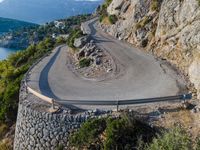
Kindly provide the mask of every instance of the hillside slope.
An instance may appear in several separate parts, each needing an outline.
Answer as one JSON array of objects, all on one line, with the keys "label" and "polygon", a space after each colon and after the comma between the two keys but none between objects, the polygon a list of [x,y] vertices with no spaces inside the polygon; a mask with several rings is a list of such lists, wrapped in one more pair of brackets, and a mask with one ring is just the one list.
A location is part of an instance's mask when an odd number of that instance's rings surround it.
[{"label": "hillside slope", "polygon": [[[103,30],[117,38],[128,41],[128,42],[143,48],[147,51],[152,53],[160,58],[165,59],[175,66],[187,76],[189,80],[193,83],[196,89],[198,94],[198,98],[200,99],[200,5],[197,0],[149,0],[113,0],[110,5],[105,8],[105,6],[100,9],[107,9],[107,13],[103,15],[101,19],[102,23],[101,26]],[[109,22],[103,21],[107,18],[112,21],[115,17],[115,22]]]},{"label": "hillside slope", "polygon": [[16,30],[20,28],[34,26],[36,26],[36,24],[26,22],[12,19],[4,18],[0,17],[0,34],[14,30]]}]

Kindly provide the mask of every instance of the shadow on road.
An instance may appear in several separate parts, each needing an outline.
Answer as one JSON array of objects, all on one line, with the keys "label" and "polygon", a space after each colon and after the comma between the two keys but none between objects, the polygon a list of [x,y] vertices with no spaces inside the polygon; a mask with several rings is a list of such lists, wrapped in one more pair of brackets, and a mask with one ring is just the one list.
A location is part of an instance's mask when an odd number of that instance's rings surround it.
[{"label": "shadow on road", "polygon": [[46,96],[50,97],[54,99],[59,99],[53,92],[50,87],[48,80],[48,74],[57,57],[61,50],[61,47],[59,47],[58,50],[46,65],[42,71],[41,72],[39,80],[39,87],[42,94]]},{"label": "shadow on road", "polygon": [[[42,94],[53,99],[58,103],[60,104],[59,101],[66,101],[62,99],[58,97],[57,97],[51,89],[50,84],[49,86],[48,75],[50,70],[52,66],[55,62],[61,50],[62,46],[60,47],[59,47],[57,51],[54,55],[49,61],[41,72],[39,80],[39,86],[41,93]],[[66,107],[71,109],[74,110],[80,110],[85,111],[73,105],[65,103],[65,105]]]}]

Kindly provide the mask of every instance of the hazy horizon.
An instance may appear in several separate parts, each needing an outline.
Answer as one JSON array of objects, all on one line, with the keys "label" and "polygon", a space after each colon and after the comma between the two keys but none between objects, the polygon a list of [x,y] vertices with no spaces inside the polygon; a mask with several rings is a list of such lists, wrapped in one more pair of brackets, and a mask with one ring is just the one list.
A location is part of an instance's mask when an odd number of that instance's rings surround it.
[{"label": "hazy horizon", "polygon": [[0,17],[7,18],[9,18],[24,21],[34,23],[41,24],[55,20],[64,18],[80,14],[93,13],[96,8],[99,4],[101,4],[103,0],[54,0],[56,1],[48,0],[33,0],[35,1],[29,0],[0,0]]}]

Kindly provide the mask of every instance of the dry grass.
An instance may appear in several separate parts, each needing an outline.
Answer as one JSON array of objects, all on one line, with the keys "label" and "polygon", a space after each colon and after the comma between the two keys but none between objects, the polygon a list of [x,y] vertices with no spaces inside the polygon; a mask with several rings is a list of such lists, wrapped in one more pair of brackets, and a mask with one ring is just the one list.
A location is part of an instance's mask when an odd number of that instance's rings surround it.
[{"label": "dry grass", "polygon": [[106,25],[111,25],[110,21],[109,20],[108,16],[107,16],[103,18],[102,23]]},{"label": "dry grass", "polygon": [[0,124],[0,139],[2,139],[4,135],[5,135],[9,128],[6,124]]},{"label": "dry grass", "polygon": [[0,150],[12,150],[12,146],[11,143],[13,143],[8,140],[2,140],[4,141],[0,141]]},{"label": "dry grass", "polygon": [[177,125],[181,125],[184,128],[192,135],[193,139],[194,139],[199,136],[200,132],[200,114],[195,114],[190,112],[189,110],[181,109],[181,110],[176,112],[172,112],[166,113],[162,119],[157,122],[156,121],[156,125],[166,128],[172,128]]}]

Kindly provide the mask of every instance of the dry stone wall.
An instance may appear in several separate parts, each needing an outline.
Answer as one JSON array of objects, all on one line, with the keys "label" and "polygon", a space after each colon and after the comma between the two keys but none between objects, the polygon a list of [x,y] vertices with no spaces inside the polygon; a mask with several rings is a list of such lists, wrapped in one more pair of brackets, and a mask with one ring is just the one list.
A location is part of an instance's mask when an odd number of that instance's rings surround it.
[{"label": "dry stone wall", "polygon": [[55,150],[59,145],[68,146],[68,141],[70,133],[74,131],[80,127],[80,125],[88,119],[94,117],[100,117],[101,112],[97,114],[97,111],[85,112],[80,113],[76,114],[72,114],[67,110],[61,109],[55,113],[48,112],[48,110],[51,106],[42,101],[33,95],[29,93],[27,93],[26,88],[24,84],[22,84],[20,94],[20,100],[19,104],[17,121],[16,126],[14,146],[14,150]]}]

